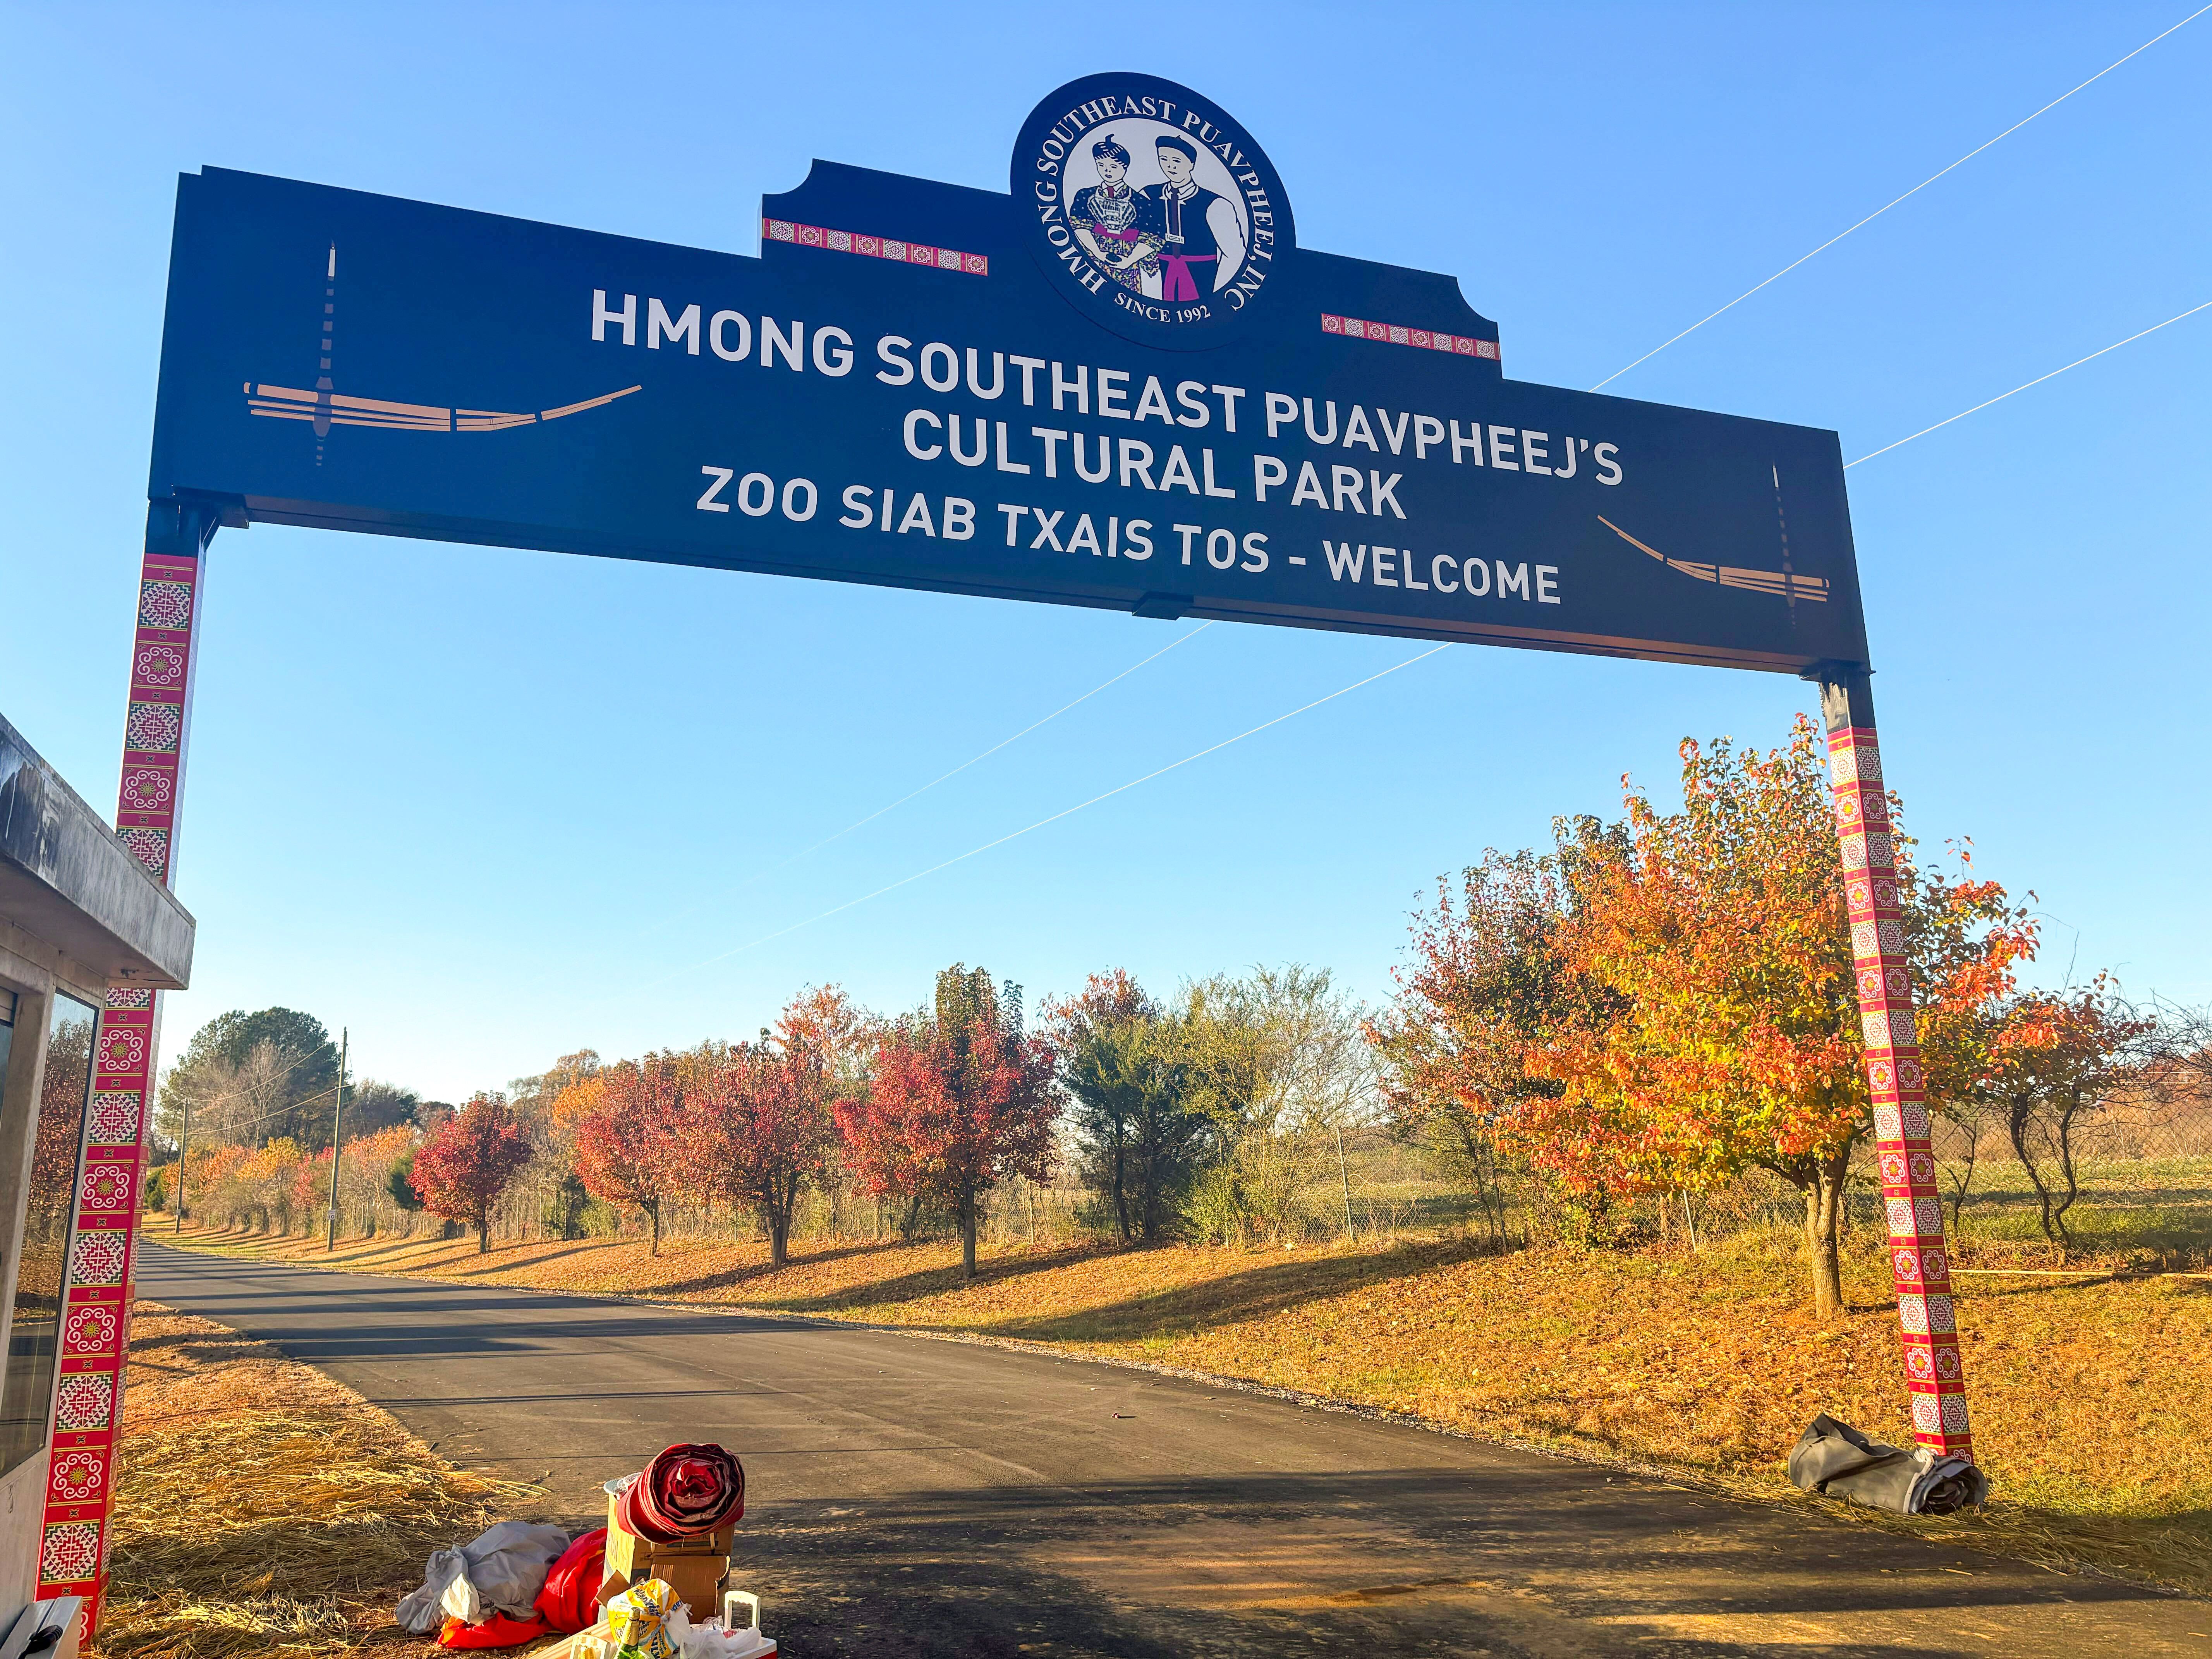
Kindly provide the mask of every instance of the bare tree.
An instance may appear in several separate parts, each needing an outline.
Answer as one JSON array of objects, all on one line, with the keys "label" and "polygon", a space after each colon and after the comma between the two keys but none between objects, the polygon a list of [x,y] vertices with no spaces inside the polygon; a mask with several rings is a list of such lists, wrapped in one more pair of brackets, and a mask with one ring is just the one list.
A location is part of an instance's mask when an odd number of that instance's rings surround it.
[{"label": "bare tree", "polygon": [[1212,1153],[1193,1194],[1192,1207],[1203,1231],[1226,1236],[1255,1231],[1279,1239],[1304,1228],[1311,1193],[1325,1181],[1349,1195],[1338,1139],[1374,1127],[1381,1115],[1374,1055],[1362,1033],[1367,1010],[1334,988],[1328,971],[1293,964],[1280,968],[1258,967],[1243,977],[1218,976],[1187,988],[1181,1017],[1195,1103],[1215,1123]]},{"label": "bare tree", "polygon": [[188,1056],[167,1075],[161,1096],[164,1137],[173,1144],[187,1128],[193,1145],[259,1146],[271,1137],[279,1119],[295,1104],[291,1084],[303,1056],[288,1046],[266,1039],[253,1044],[234,1060],[215,1050]]},{"label": "bare tree", "polygon": [[1937,1152],[1937,1173],[1950,1192],[1954,1237],[1961,1231],[1963,1211],[1980,1164],[1979,1153],[1986,1133],[1996,1126],[1997,1115],[1991,1101],[1981,1094],[1970,1094],[1958,1100],[1945,1102],[1937,1109],[1951,1130],[1951,1146]]},{"label": "bare tree", "polygon": [[2066,1217],[2081,1194],[2075,1157],[2078,1136],[2118,1091],[2142,1085],[2161,1058],[2160,1021],[2140,1015],[2118,996],[2109,980],[2102,975],[2089,985],[2061,994],[2030,993],[2014,999],[2003,1012],[1981,1093],[1997,1110],[2014,1151],[2038,1197],[2041,1227],[2047,1239],[2070,1251],[2075,1241]]}]

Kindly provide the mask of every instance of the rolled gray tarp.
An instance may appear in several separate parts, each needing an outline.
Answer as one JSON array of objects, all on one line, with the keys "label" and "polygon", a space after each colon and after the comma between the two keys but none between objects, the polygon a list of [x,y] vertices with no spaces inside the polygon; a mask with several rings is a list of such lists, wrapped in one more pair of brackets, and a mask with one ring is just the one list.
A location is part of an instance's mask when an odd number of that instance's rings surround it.
[{"label": "rolled gray tarp", "polygon": [[1902,1514],[1946,1514],[1984,1503],[1989,1487],[1985,1475],[1966,1458],[1954,1455],[1938,1455],[1922,1446],[1908,1450],[1878,1442],[1824,1413],[1814,1419],[1794,1447],[1787,1464],[1790,1478],[1802,1489]]}]

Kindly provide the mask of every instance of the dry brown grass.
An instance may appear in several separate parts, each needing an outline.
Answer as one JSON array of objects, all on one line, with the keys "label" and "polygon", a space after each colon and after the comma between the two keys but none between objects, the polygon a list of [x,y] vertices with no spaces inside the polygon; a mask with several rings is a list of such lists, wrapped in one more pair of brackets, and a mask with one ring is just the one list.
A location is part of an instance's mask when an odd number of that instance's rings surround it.
[{"label": "dry brown grass", "polygon": [[[957,1245],[823,1247],[771,1273],[763,1244],[672,1244],[654,1259],[639,1244],[526,1243],[477,1255],[472,1241],[353,1242],[331,1259],[300,1241],[246,1240],[209,1233],[185,1242],[361,1270],[805,1313],[1060,1347],[1106,1358],[1178,1367],[1403,1413],[1454,1430],[1660,1467],[1760,1501],[1809,1504],[1784,1478],[1787,1449],[1812,1416],[1824,1409],[1881,1437],[1907,1442],[1892,1302],[1878,1241],[1861,1241],[1846,1267],[1852,1312],[1830,1326],[1803,1310],[1801,1267],[1785,1238],[1744,1238],[1698,1253],[1549,1249],[1498,1257],[1448,1243],[1356,1249],[1004,1249],[986,1251],[976,1284],[960,1282]],[[1940,1521],[1853,1517],[2060,1565],[2086,1565],[2175,1588],[2212,1594],[2212,1283],[2179,1279],[1968,1282],[1959,1300],[1979,1455],[1996,1487],[1983,1515]]]},{"label": "dry brown grass", "polygon": [[423,1642],[398,1631],[392,1612],[398,1597],[420,1583],[427,1555],[532,1504],[538,1490],[487,1480],[447,1465],[386,1413],[328,1377],[215,1323],[142,1301],[134,1313],[117,1487],[111,1577],[95,1650],[109,1659],[216,1659],[238,1655],[421,1654]]}]

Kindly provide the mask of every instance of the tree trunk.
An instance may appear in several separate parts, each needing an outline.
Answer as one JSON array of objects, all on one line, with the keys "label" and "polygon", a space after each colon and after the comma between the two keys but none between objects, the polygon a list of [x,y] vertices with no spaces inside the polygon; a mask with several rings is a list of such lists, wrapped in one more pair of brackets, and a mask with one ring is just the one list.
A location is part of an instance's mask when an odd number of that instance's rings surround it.
[{"label": "tree trunk", "polygon": [[2052,1217],[2063,1250],[2070,1255],[2073,1241],[2066,1219],[2067,1212],[2075,1204],[2079,1195],[2079,1181],[2072,1154],[2072,1133],[2076,1116],[2083,1109],[2082,1091],[2078,1084],[2071,1090],[2059,1118],[2057,1139],[2061,1172],[2064,1184],[2063,1196],[2053,1209]]},{"label": "tree trunk", "polygon": [[1826,1320],[1838,1317],[1844,1310],[1838,1247],[1842,1193],[1848,1153],[1817,1164],[1810,1184],[1805,1188],[1807,1250],[1811,1269],[1813,1299],[1816,1316]]},{"label": "tree trunk", "polygon": [[2045,1177],[2027,1146],[2027,1134],[2033,1121],[2033,1097],[2024,1093],[2012,1097],[2008,1103],[2007,1127],[2011,1146],[2038,1198],[2040,1208],[2040,1225],[2049,1243],[2061,1243],[2061,1234],[2054,1224],[2053,1198]]},{"label": "tree trunk", "polygon": [[770,1264],[772,1268],[780,1268],[786,1265],[787,1248],[788,1217],[771,1213],[768,1218],[770,1248]]},{"label": "tree trunk", "polygon": [[661,1218],[659,1203],[655,1202],[647,1206],[651,1229],[649,1255],[657,1258],[661,1235]]},{"label": "tree trunk", "polygon": [[476,1227],[479,1245],[479,1255],[488,1254],[488,1238],[489,1221],[488,1215],[481,1215],[477,1218]]},{"label": "tree trunk", "polygon": [[1963,1206],[1968,1198],[1978,1158],[1978,1123],[1968,1128],[1969,1141],[1960,1173],[1952,1179],[1954,1192],[1952,1205],[1952,1232],[1954,1238],[1962,1233]]},{"label": "tree trunk", "polygon": [[963,1276],[971,1283],[976,1276],[976,1200],[972,1193],[963,1196],[961,1212]]}]

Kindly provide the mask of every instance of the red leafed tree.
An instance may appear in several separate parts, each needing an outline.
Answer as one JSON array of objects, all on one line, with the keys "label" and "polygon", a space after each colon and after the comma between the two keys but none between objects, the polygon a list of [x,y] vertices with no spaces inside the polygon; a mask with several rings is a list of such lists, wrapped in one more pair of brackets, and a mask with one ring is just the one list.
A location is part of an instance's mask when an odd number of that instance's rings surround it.
[{"label": "red leafed tree", "polygon": [[841,1048],[856,1028],[856,1016],[842,993],[830,987],[803,994],[784,1010],[775,1030],[757,1044],[738,1044],[709,1060],[684,1103],[684,1161],[714,1196],[757,1210],[769,1237],[772,1267],[784,1266],[799,1194],[819,1176],[836,1137],[832,1115],[838,1102],[852,1091],[844,1079]]},{"label": "red leafed tree", "polygon": [[988,1192],[1010,1174],[1042,1181],[1049,1174],[1054,1129],[1060,1108],[1054,1053],[1046,1041],[1023,1033],[1018,990],[994,987],[987,971],[956,965],[939,974],[933,1006],[901,1019],[880,1036],[869,1088],[834,1109],[851,1167],[863,1187],[873,1194],[941,1203],[954,1214],[961,1228],[964,1273],[974,1278],[979,1212]]},{"label": "red leafed tree", "polygon": [[480,1254],[488,1251],[489,1217],[493,1206],[533,1155],[529,1133],[500,1092],[476,1094],[416,1152],[410,1179],[425,1207],[441,1217],[472,1224],[478,1239]]},{"label": "red leafed tree", "polygon": [[647,1217],[651,1231],[650,1254],[657,1255],[666,1200],[701,1190],[684,1133],[687,1096],[703,1069],[697,1057],[652,1052],[638,1061],[624,1061],[599,1072],[599,1102],[575,1121],[576,1172],[591,1194],[617,1206],[639,1210]]}]

